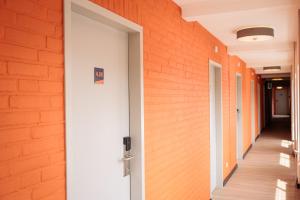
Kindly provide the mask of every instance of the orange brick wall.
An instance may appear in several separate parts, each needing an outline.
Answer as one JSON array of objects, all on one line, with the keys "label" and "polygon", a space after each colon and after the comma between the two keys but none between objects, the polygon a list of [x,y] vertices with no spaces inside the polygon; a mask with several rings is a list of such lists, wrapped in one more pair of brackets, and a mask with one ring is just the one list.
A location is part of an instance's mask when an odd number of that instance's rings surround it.
[{"label": "orange brick wall", "polygon": [[[233,67],[232,59],[227,53],[227,48],[198,23],[188,23],[181,18],[181,9],[170,0],[150,0],[93,0],[98,4],[143,26],[144,30],[145,108],[146,194],[147,200],[176,199],[192,200],[209,199],[209,107],[208,62],[209,58],[223,65],[222,69],[224,156],[224,177],[228,175],[236,163],[235,154],[235,71],[240,70]],[[65,181],[63,77],[63,49],[62,0],[0,0],[0,199],[40,199],[65,200]],[[249,109],[250,76],[251,75],[241,60],[243,77],[243,89],[249,88],[243,95],[245,110]],[[219,52],[214,54],[213,47],[219,46]],[[250,137],[245,137],[245,150]],[[245,117],[244,126],[249,124]]]},{"label": "orange brick wall", "polygon": [[62,5],[62,1],[32,0],[0,0],[0,200],[7,200],[17,199],[22,200],[51,198],[56,200],[65,199],[65,174],[64,137],[63,84]]}]

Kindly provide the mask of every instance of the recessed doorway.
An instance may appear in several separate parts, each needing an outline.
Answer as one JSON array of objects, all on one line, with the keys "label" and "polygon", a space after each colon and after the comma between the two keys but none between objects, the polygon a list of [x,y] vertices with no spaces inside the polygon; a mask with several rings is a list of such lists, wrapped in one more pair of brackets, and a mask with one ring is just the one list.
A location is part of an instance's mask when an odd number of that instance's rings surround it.
[{"label": "recessed doorway", "polygon": [[242,111],[243,113],[242,106],[242,78],[241,74],[237,73],[236,76],[236,149],[237,163],[238,161],[243,159],[243,134],[242,117]]},{"label": "recessed doorway", "polygon": [[209,77],[210,99],[210,190],[211,194],[217,188],[223,188],[223,146],[222,123],[222,69],[220,64],[210,61],[209,64]]}]

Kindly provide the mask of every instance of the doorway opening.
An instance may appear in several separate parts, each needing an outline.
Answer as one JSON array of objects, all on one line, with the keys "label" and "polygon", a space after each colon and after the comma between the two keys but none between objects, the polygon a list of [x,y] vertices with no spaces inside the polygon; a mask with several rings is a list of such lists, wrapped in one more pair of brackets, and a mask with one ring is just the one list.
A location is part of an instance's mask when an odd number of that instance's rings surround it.
[{"label": "doorway opening", "polygon": [[255,137],[256,139],[255,134],[255,87],[254,80],[251,80],[251,93],[250,91],[251,99],[251,139],[253,145],[255,142]]},{"label": "doorway opening", "polygon": [[211,194],[217,188],[222,188],[223,186],[223,146],[222,123],[222,70],[221,65],[212,61],[209,61],[209,75],[210,97],[210,190]]},{"label": "doorway opening", "polygon": [[242,78],[241,74],[237,73],[236,76],[236,106],[237,104],[236,113],[236,122],[237,120],[236,127],[236,150],[237,160],[238,162],[243,159],[243,135],[242,116],[242,111],[243,113],[242,106]]},{"label": "doorway opening", "polygon": [[66,137],[67,193],[67,199],[71,200],[90,199],[88,200],[105,199],[132,200],[145,200],[144,163],[144,133],[143,66],[143,48],[142,27],[123,18],[89,1],[79,0],[64,1],[65,37],[65,55]]},{"label": "doorway opening", "polygon": [[258,114],[257,118],[258,120],[258,136],[261,132],[261,90],[260,85],[261,84],[257,83],[257,98]]}]

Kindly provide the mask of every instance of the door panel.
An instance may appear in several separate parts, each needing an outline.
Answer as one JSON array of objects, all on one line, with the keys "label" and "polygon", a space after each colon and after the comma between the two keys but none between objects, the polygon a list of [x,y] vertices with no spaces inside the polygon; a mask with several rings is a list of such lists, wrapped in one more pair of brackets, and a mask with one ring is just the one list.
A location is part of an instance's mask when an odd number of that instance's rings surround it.
[{"label": "door panel", "polygon": [[[71,181],[68,186],[70,187],[69,199],[76,200],[97,200],[101,199],[110,200],[130,200],[130,176],[123,177],[123,138],[129,135],[129,115],[128,82],[128,34],[105,25],[75,13],[72,13],[72,51],[71,88],[71,93],[70,102],[72,111],[71,124],[70,150],[73,154],[68,157],[70,167]],[[104,68],[104,84],[94,84],[94,67]]]},{"label": "door panel", "polygon": [[276,114],[279,115],[287,115],[289,113],[288,110],[288,100],[287,91],[286,89],[283,89],[279,90],[275,90],[275,94],[276,108]]}]

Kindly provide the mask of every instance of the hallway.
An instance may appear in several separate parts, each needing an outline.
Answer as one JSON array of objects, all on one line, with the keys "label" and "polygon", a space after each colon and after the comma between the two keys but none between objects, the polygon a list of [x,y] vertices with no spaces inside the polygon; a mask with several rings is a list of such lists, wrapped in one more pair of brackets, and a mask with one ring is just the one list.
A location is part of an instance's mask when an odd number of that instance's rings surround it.
[{"label": "hallway", "polygon": [[292,153],[290,139],[290,127],[289,125],[290,121],[285,119],[276,119],[270,128],[265,129],[244,160],[240,161],[238,169],[236,171],[223,189],[215,191],[213,195],[215,200],[244,200],[248,199],[255,200],[293,200],[300,199],[300,191],[296,189],[295,185],[296,175],[295,160],[291,153]]}]

